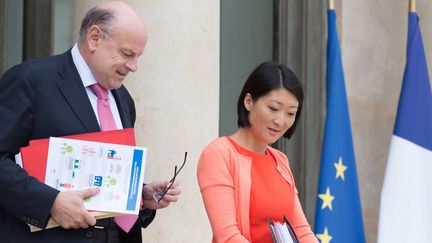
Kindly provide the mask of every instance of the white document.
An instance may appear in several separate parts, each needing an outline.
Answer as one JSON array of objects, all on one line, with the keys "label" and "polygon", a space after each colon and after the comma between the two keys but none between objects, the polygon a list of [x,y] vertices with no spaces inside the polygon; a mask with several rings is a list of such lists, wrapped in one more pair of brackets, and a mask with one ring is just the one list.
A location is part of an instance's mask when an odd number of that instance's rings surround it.
[{"label": "white document", "polygon": [[277,243],[294,243],[294,242],[288,230],[288,225],[287,227],[286,223],[282,224],[278,222],[275,222],[274,229],[275,227]]},{"label": "white document", "polygon": [[139,212],[141,196],[143,184],[146,153],[147,149],[139,147],[104,143],[62,138],[50,137],[45,183],[52,187],[62,191],[79,190],[94,187],[100,187],[99,193],[84,200],[84,205],[87,210],[93,210],[137,215]]}]

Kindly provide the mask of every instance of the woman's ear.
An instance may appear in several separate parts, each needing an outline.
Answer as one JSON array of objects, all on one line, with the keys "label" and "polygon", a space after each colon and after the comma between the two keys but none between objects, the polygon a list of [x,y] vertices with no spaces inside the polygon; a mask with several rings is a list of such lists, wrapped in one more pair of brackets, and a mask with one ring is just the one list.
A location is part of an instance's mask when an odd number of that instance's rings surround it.
[{"label": "woman's ear", "polygon": [[245,96],[244,101],[244,105],[247,111],[250,111],[251,110],[253,105],[253,101],[252,97],[250,93],[247,93]]}]

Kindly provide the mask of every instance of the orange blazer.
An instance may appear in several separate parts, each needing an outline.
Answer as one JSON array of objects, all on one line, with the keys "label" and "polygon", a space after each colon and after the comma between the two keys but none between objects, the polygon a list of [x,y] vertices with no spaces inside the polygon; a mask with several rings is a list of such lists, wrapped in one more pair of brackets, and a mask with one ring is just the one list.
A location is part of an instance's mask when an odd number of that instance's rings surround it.
[{"label": "orange blazer", "polygon": [[[233,243],[250,242],[250,225],[249,218],[250,202],[251,180],[251,158],[238,153],[226,137],[222,137],[214,140],[204,149],[198,162],[197,175],[200,188],[207,213],[209,218],[213,233],[213,242],[228,242]],[[291,217],[288,217],[295,232],[301,243],[316,243],[318,242],[311,230],[302,210],[298,197],[298,193],[294,183],[294,179],[289,167],[288,158],[281,152],[273,148],[267,147],[276,160],[277,165],[277,169],[290,186],[292,194],[292,200],[294,200]]]}]

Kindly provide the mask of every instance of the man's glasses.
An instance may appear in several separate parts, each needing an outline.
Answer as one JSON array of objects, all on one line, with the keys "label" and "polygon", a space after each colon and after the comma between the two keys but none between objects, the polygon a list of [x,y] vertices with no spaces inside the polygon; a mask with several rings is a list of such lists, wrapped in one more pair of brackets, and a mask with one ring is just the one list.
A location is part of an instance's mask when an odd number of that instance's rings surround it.
[{"label": "man's glasses", "polygon": [[185,152],[184,159],[184,160],[182,164],[178,170],[177,164],[175,167],[174,174],[173,178],[169,181],[169,186],[164,189],[166,190],[156,192],[153,196],[154,200],[158,203],[162,200],[165,195],[172,186],[174,183],[177,176],[180,172],[184,166],[186,162],[187,156],[187,152]]}]

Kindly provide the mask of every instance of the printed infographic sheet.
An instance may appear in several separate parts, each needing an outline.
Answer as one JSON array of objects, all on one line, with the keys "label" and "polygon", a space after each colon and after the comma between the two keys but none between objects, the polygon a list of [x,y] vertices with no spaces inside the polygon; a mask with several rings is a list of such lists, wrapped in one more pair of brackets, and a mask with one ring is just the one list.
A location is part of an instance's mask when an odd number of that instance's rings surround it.
[{"label": "printed infographic sheet", "polygon": [[60,191],[79,190],[94,187],[100,187],[100,192],[94,196],[84,199],[84,205],[88,210],[92,210],[121,213],[130,214],[138,214],[139,210],[144,177],[144,173],[146,153],[147,149],[139,147],[86,141],[71,139],[50,137],[45,183]]}]

